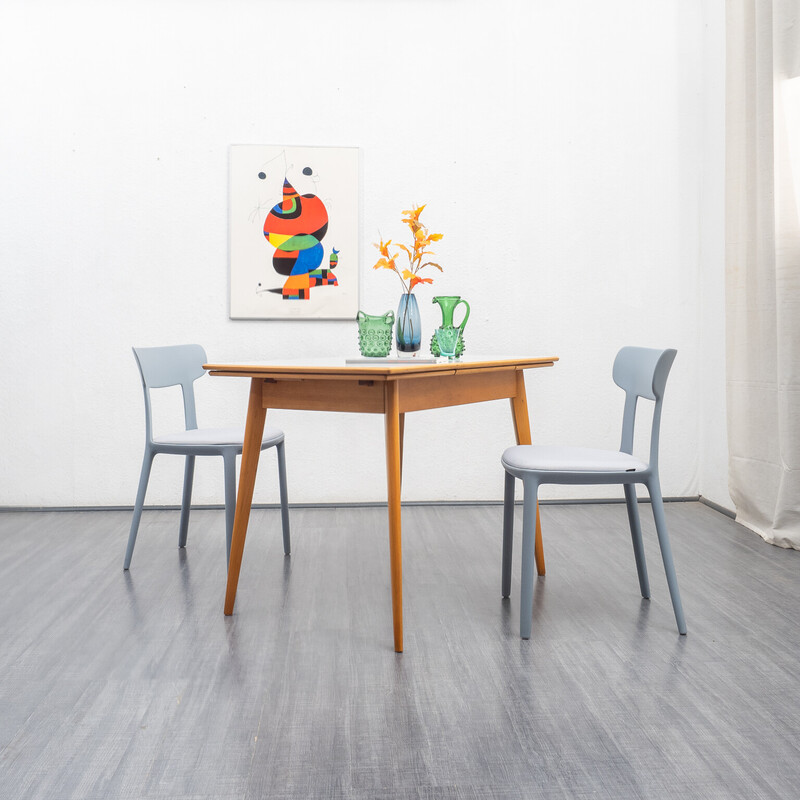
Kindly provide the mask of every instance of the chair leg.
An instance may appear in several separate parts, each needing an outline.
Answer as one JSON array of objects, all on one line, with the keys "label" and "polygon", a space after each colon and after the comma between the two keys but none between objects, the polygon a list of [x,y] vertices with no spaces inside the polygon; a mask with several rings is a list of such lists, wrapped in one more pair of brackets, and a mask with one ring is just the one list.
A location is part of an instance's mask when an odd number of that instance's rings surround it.
[{"label": "chair leg", "polygon": [[145,453],[141,469],[139,485],[135,502],[126,553],[124,561],[124,571],[129,569],[136,540],[150,473],[154,456],[148,449]]},{"label": "chair leg", "polygon": [[635,488],[634,484],[624,484],[624,489],[634,554],[642,598],[650,598],[650,589],[645,556]]},{"label": "chair leg", "polygon": [[226,565],[229,563],[230,553],[236,506],[236,449],[223,452],[224,469],[225,501],[226,539]]},{"label": "chair leg", "polygon": [[515,492],[515,477],[506,471],[505,480],[503,526],[502,561],[502,598],[510,597],[511,589],[511,579],[513,544],[514,506]]},{"label": "chair leg", "polygon": [[179,540],[178,544],[179,548],[185,547],[187,542],[189,518],[191,506],[191,501],[195,460],[195,456],[186,456],[180,523],[179,530]]},{"label": "chair leg", "polygon": [[535,545],[538,483],[529,478],[523,480],[524,491],[523,510],[523,537],[521,561],[520,631],[521,638],[530,639],[532,624],[533,596],[533,581],[535,566]]},{"label": "chair leg", "polygon": [[291,551],[291,545],[289,521],[287,481],[285,459],[284,442],[280,442],[276,447],[277,453],[281,514],[284,551],[285,555],[290,555]]},{"label": "chair leg", "polygon": [[657,477],[646,484],[650,495],[658,538],[675,616],[678,629],[680,634],[686,634],[687,629],[679,591],[666,524],[662,497],[659,483]]}]

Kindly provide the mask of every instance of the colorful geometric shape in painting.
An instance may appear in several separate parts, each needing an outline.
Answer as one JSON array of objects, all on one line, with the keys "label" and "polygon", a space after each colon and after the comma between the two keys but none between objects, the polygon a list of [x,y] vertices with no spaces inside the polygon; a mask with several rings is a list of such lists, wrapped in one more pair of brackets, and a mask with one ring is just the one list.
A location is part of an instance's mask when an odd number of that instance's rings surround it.
[{"label": "colorful geometric shape in painting", "polygon": [[[263,230],[265,239],[276,248],[273,257],[273,268],[280,274],[288,277],[282,291],[283,299],[309,299],[311,285],[338,285],[336,278],[327,270],[319,268],[324,256],[324,249],[321,242],[327,231],[328,223],[328,212],[321,200],[314,194],[299,195],[287,179],[283,181],[283,200],[272,208],[265,219]],[[330,258],[331,270],[339,263],[335,248]]]}]

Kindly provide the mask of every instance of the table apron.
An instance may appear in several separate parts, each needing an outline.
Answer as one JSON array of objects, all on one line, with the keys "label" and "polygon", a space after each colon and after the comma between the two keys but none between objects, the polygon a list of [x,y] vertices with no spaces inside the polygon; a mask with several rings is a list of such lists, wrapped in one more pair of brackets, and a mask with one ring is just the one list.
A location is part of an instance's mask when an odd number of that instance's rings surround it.
[{"label": "table apron", "polygon": [[510,367],[504,369],[465,371],[445,374],[417,375],[413,377],[384,380],[372,380],[361,378],[337,379],[288,379],[266,378],[262,384],[262,404],[263,408],[369,413],[385,413],[387,406],[385,393],[397,384],[399,413],[515,397],[517,391],[516,370]]},{"label": "table apron", "polygon": [[459,405],[513,397],[516,395],[516,370],[512,367],[488,371],[464,371],[444,376],[421,376],[416,381],[399,381],[399,409],[401,413]]},{"label": "table apron", "polygon": [[285,380],[267,379],[262,385],[262,403],[264,408],[372,413],[384,413],[385,408],[384,389],[385,383],[381,381],[358,379],[335,379],[298,379]]}]

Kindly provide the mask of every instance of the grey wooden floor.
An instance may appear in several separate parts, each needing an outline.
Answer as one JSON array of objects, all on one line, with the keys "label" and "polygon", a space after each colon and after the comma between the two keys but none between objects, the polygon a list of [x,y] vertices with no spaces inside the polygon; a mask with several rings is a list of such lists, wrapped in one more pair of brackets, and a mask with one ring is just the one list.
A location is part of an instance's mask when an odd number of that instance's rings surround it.
[{"label": "grey wooden floor", "polygon": [[61,799],[249,798],[468,799],[509,798],[798,798],[800,787],[800,553],[773,548],[706,506],[692,503],[666,506],[690,634],[681,638],[676,631],[648,506],[641,509],[654,598],[640,599],[623,505],[543,506],[548,576],[537,581],[532,640],[518,639],[519,537],[516,542],[512,600],[500,600],[500,510],[498,506],[404,508],[405,653],[392,650],[386,517],[384,508],[292,510],[294,554],[283,558],[277,510],[254,510],[234,617],[224,618],[224,512],[195,511],[187,550],[177,550],[177,511],[145,511],[131,572],[121,570],[130,515],[123,512],[3,513],[0,522],[0,797]]}]

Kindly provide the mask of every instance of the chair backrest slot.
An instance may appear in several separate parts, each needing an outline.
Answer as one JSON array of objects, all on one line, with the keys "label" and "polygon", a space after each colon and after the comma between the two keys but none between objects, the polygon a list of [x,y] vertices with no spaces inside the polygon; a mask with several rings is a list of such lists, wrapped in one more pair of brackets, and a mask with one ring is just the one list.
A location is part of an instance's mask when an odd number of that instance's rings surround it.
[{"label": "chair backrest slot", "polygon": [[677,353],[675,349],[662,350],[636,347],[623,347],[617,354],[613,368],[613,378],[615,383],[626,392],[621,438],[620,451],[631,454],[633,450],[634,434],[637,402],[639,397],[656,402],[653,411],[650,444],[650,467],[657,472],[661,408],[667,378]]},{"label": "chair backrest slot", "polygon": [[204,348],[196,344],[142,348],[132,348],[139,369],[144,391],[147,441],[152,443],[152,414],[150,396],[150,390],[180,385],[182,389],[184,409],[185,426],[188,431],[198,427],[193,386],[194,381],[206,373],[202,366],[208,360]]}]

